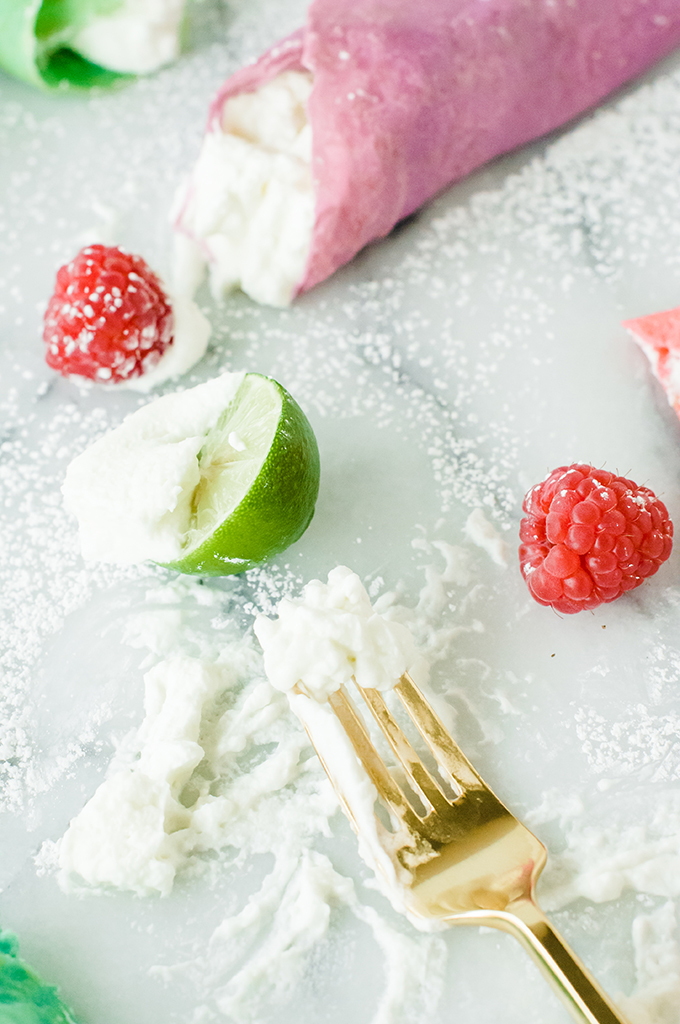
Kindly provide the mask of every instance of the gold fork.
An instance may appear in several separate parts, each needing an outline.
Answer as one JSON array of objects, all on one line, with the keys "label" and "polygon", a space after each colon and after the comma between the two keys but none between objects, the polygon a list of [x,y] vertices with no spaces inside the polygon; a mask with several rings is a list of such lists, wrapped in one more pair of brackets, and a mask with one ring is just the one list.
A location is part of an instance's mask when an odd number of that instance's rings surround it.
[{"label": "gold fork", "polygon": [[[409,675],[403,675],[394,690],[434,758],[442,777],[437,779],[420,758],[391,713],[380,691],[357,687],[405,773],[407,785],[401,785],[387,767],[371,739],[363,719],[345,688],[339,690],[328,699],[358,758],[398,827],[390,851],[402,881],[402,898],[408,914],[425,921],[494,927],[513,934],[526,948],[579,1022],[591,1024],[629,1024],[543,914],[534,899],[534,886],[548,856],[544,845],[500,802],[465,757]],[[360,839],[367,823],[365,809],[359,815],[324,741],[324,733],[311,726],[312,719],[301,713],[311,739],[350,820]],[[377,834],[387,835],[376,816]]]}]

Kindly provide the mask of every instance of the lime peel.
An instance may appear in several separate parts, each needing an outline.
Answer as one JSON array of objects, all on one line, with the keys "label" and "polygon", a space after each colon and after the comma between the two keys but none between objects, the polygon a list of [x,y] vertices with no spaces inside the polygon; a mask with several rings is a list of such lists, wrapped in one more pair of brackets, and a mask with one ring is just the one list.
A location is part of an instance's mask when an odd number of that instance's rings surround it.
[{"label": "lime peel", "polygon": [[164,564],[181,572],[214,575],[237,573],[263,563],[287,548],[303,534],[312,518],[319,487],[319,453],[314,433],[305,415],[290,394],[273,379],[256,374],[247,374],[232,401],[208,436],[199,456],[200,481],[194,493],[194,515],[181,558]]},{"label": "lime peel", "polygon": [[240,572],[268,560],[299,538],[312,518],[319,485],[319,454],[312,428],[298,404],[278,382],[259,374],[232,373],[179,393],[167,395],[137,411],[86,450],[69,466],[63,488],[66,505],[79,519],[81,548],[85,558],[121,564],[152,560],[183,573],[222,575]]}]

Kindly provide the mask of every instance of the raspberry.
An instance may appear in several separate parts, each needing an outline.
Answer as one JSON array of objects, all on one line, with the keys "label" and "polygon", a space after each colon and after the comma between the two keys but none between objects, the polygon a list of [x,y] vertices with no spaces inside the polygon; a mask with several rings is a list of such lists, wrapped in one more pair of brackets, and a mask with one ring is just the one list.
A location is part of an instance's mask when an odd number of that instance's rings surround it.
[{"label": "raspberry", "polygon": [[54,292],[49,302],[44,321],[44,336],[47,364],[65,376],[75,375],[104,382],[118,383],[141,375],[155,366],[173,339],[173,316],[171,306],[159,280],[141,257],[126,253],[116,247],[93,245],[82,249],[72,261],[58,270]]},{"label": "raspberry", "polygon": [[576,464],[557,468],[527,493],[523,505],[526,516],[521,520],[519,557],[521,571],[535,600],[560,612],[570,614],[614,600],[626,591],[634,589],[655,572],[671,553],[673,528],[666,507],[650,490],[627,479],[585,464]]}]

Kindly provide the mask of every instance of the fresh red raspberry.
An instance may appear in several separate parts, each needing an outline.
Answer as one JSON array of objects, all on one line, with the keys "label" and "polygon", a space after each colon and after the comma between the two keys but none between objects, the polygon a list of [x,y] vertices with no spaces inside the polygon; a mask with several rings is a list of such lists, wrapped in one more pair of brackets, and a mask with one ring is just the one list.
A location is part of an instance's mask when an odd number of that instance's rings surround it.
[{"label": "fresh red raspberry", "polygon": [[129,254],[116,247],[93,245],[82,249],[72,261],[58,270],[54,293],[49,302],[44,321],[44,336],[47,364],[65,376],[74,375],[108,383],[116,383],[140,376],[155,366],[173,338],[173,316],[171,306],[159,280],[141,257]]},{"label": "fresh red raspberry", "polygon": [[627,479],[585,464],[575,464],[556,469],[527,493],[523,505],[526,516],[521,520],[519,557],[521,571],[535,600],[567,614],[595,607],[639,586],[644,580],[654,574],[671,553],[673,528],[666,507],[650,490]]}]

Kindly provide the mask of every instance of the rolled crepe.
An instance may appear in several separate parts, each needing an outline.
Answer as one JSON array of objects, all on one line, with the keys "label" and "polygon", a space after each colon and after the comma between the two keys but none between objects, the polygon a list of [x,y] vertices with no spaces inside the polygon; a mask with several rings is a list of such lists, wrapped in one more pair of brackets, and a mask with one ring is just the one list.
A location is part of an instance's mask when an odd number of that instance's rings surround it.
[{"label": "rolled crepe", "polygon": [[175,58],[178,52],[184,0],[43,0],[0,0],[0,67],[15,76],[42,87],[78,87],[107,86],[135,75],[150,72]]},{"label": "rolled crepe", "polygon": [[[441,189],[495,157],[544,134],[587,109],[680,44],[680,4],[675,0],[462,0],[312,0],[305,27],[268,50],[256,63],[237,72],[222,86],[209,111],[206,144],[225,131],[225,119],[234,98],[258,91],[289,73],[311,75],[311,91],[306,106],[312,137],[313,222],[304,260],[289,291],[288,300],[313,287],[353,257],[368,242],[382,237]],[[220,257],[229,222],[218,209],[208,210],[199,193],[206,175],[200,170],[203,153],[181,200],[176,227],[197,242],[214,269]]]}]

